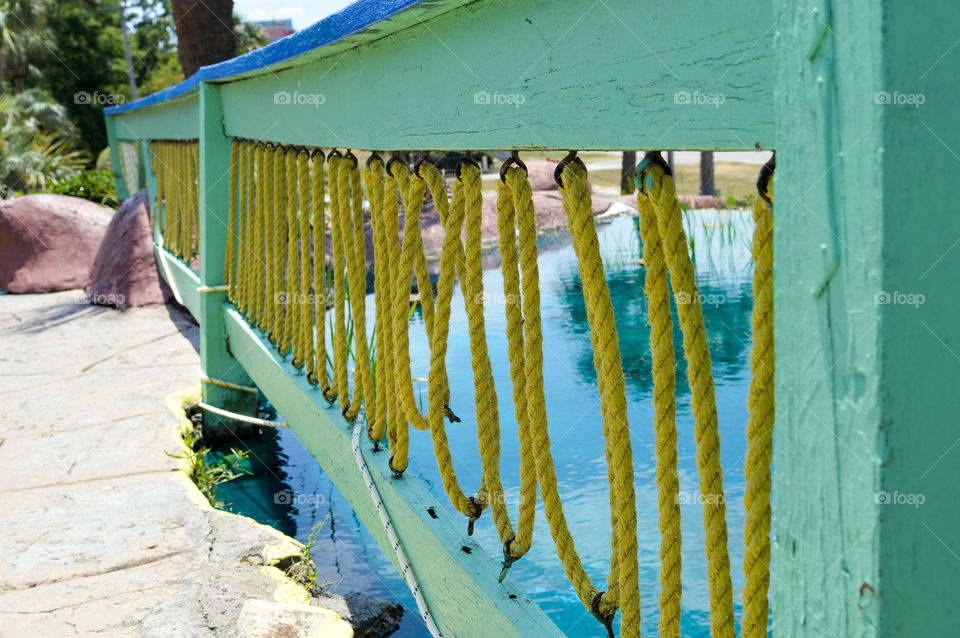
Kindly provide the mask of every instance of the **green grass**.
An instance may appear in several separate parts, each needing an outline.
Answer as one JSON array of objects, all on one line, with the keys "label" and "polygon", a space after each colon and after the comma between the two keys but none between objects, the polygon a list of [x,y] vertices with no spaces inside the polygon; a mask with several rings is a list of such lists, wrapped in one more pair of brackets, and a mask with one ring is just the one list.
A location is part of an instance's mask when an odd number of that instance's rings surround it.
[{"label": "green grass", "polygon": [[197,430],[192,430],[183,437],[187,450],[183,455],[167,454],[174,458],[187,458],[190,466],[190,478],[214,508],[221,509],[224,504],[216,497],[216,486],[251,473],[246,464],[250,452],[233,448],[220,461],[212,462],[208,457],[210,449],[200,445],[199,434]]}]

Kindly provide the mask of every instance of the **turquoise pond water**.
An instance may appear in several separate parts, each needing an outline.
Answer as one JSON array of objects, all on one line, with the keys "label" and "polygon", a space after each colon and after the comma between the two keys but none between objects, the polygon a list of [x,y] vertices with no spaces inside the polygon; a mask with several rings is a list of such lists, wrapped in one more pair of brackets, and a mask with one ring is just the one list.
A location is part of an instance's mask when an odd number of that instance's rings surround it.
[{"label": "turquoise pond water", "polygon": [[[585,566],[595,583],[605,583],[610,553],[608,490],[596,385],[589,334],[575,256],[565,231],[543,235],[540,259],[546,390],[550,435],[566,516]],[[404,582],[329,479],[289,430],[278,430],[248,441],[254,474],[217,487],[219,496],[230,508],[305,541],[316,524],[323,522],[314,545],[321,580],[335,581],[330,588],[341,593],[359,591],[400,602],[408,609],[395,637],[428,636]],[[752,222],[748,211],[692,211],[685,218],[692,241],[716,381],[735,600],[738,604],[742,585],[743,467],[749,362],[752,263],[750,257]],[[614,306],[625,373],[636,477],[643,632],[656,636],[659,562],[659,538],[656,499],[651,364],[637,220],[627,214],[597,226]],[[679,363],[677,376],[680,481],[683,524],[683,635],[709,636],[707,579],[692,418],[684,364]],[[539,502],[534,543],[529,553],[510,570],[510,577],[527,591],[561,629],[570,636],[604,636],[602,628],[582,606],[564,576]],[[448,361],[453,409],[463,422],[447,426],[452,452],[464,492],[474,494],[479,483],[480,462],[477,448],[467,322],[459,290],[454,300]],[[514,517],[519,494],[519,455],[508,368],[500,270],[496,268],[485,273],[487,335],[500,403],[502,435],[502,479]],[[428,433],[411,430],[409,475],[422,480],[442,503],[446,502]],[[428,350],[421,317],[415,315],[410,333],[414,377],[427,377]],[[497,561],[503,554],[489,515],[485,514],[476,525],[475,539]],[[676,349],[681,352],[681,337],[674,318]]]}]

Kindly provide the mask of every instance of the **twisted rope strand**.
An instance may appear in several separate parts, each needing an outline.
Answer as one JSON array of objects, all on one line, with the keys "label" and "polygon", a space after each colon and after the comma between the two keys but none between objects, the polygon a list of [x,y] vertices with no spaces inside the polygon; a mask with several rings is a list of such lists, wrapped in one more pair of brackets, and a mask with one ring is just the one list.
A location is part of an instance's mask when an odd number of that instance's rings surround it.
[{"label": "twisted rope strand", "polygon": [[342,156],[334,150],[328,158],[328,172],[330,196],[332,258],[333,268],[334,308],[333,343],[333,383],[334,393],[340,404],[341,410],[345,415],[350,408],[349,387],[347,372],[348,350],[346,328],[346,305],[344,247],[344,218],[349,205],[348,195],[343,195],[341,176],[346,180],[346,173],[341,170]]},{"label": "twisted rope strand", "polygon": [[327,368],[327,353],[325,319],[328,296],[326,270],[326,223],[323,166],[324,158],[322,153],[311,153],[311,190],[313,246],[313,289],[315,321],[315,357],[312,370],[308,370],[308,378],[312,375],[314,381],[325,395],[330,391]]},{"label": "twisted rope strand", "polygon": [[687,372],[691,391],[697,449],[697,461],[703,507],[711,614],[711,632],[714,638],[734,637],[734,617],[722,470],[720,459],[718,423],[711,363],[699,294],[694,277],[694,268],[688,252],[686,237],[682,227],[682,215],[673,180],[660,166],[653,164],[647,170],[652,181],[651,196],[656,202],[658,226],[675,295],[685,354],[688,363]]},{"label": "twisted rope strand", "polygon": [[588,316],[594,343],[594,361],[597,372],[607,460],[611,489],[611,515],[613,531],[613,553],[617,569],[612,569],[607,591],[601,600],[601,607],[619,605],[622,613],[621,633],[628,636],[640,636],[639,571],[637,552],[635,495],[633,485],[633,459],[626,410],[625,383],[612,305],[604,273],[592,212],[590,192],[586,182],[586,169],[580,161],[567,163],[563,170],[561,191],[575,250],[578,258],[586,305],[594,310]]},{"label": "twisted rope strand", "polygon": [[681,578],[681,519],[679,501],[679,492],[675,391],[675,358],[668,278],[657,222],[656,203],[641,189],[638,193],[638,205],[645,271],[645,294],[647,298],[652,362],[656,467],[660,536],[660,564],[659,635],[664,638],[678,638],[680,633],[682,583]]},{"label": "twisted rope strand", "polygon": [[[751,319],[753,338],[751,357],[752,376],[748,395],[747,450],[745,460],[745,550],[743,562],[745,581],[743,592],[744,607],[742,627],[743,638],[757,638],[766,636],[769,616],[768,594],[770,575],[771,477],[770,473],[775,415],[774,395],[773,272],[773,210],[762,198],[757,198],[753,211],[755,226],[753,241],[754,273],[753,281],[754,303]],[[769,180],[766,195],[772,201],[771,180]]]}]

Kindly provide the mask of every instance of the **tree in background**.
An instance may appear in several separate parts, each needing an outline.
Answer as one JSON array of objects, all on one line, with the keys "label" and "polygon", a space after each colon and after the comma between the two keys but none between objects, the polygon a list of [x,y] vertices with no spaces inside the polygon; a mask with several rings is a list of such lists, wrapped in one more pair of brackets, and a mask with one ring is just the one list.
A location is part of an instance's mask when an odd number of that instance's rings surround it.
[{"label": "tree in background", "polygon": [[119,14],[114,11],[100,11],[103,5],[93,0],[73,0],[66,2],[47,0],[47,27],[50,31],[56,58],[44,71],[45,86],[57,101],[66,106],[73,120],[81,131],[82,145],[93,158],[107,145],[105,126],[103,120],[103,107],[129,99],[122,38],[119,26]]},{"label": "tree in background", "polygon": [[[131,99],[121,28],[122,19],[129,29],[134,80],[142,96],[181,82],[185,75],[178,58],[178,36],[170,0],[0,0],[0,197],[41,189],[85,196],[90,192],[105,191],[100,182],[110,181],[89,165],[107,147],[103,108]],[[216,58],[199,58],[196,51],[187,55],[203,64],[218,62],[236,51],[243,53],[268,43],[261,29],[232,15],[232,2],[204,2],[196,3],[201,10],[186,10],[179,24],[184,31],[201,40],[203,56],[217,52],[208,46],[211,35],[202,20],[214,19],[222,28],[212,30],[226,40]],[[213,17],[226,10],[226,21]]]},{"label": "tree in background", "polygon": [[131,46],[135,80],[138,87],[142,87],[150,82],[159,69],[173,66],[179,73],[178,83],[183,77],[177,59],[176,33],[169,2],[165,0],[138,0],[128,3],[129,10],[126,17],[131,28]]},{"label": "tree in background", "polygon": [[193,0],[171,0],[173,18],[176,26],[178,45],[178,57],[186,77],[193,75],[201,66],[213,64],[234,57],[237,52],[237,38],[234,31],[233,0],[206,0],[200,3]]},{"label": "tree in background", "polygon": [[621,170],[621,195],[633,194],[635,186],[637,159],[637,155],[636,151],[623,151],[622,155]]},{"label": "tree in background", "polygon": [[38,0],[0,0],[0,95],[4,90],[3,81],[9,74],[20,93],[24,88],[23,80],[25,63],[29,52],[35,50],[40,34],[37,34],[39,17],[43,7]]},{"label": "tree in background", "polygon": [[266,46],[270,41],[261,27],[255,23],[243,21],[240,17],[234,14],[234,21],[235,25],[234,30],[237,40],[237,55],[241,55],[250,51]]},{"label": "tree in background", "polygon": [[700,195],[716,195],[714,175],[714,155],[712,151],[702,151],[700,155]]},{"label": "tree in background", "polygon": [[0,95],[0,197],[19,191],[40,190],[46,188],[51,182],[74,175],[81,169],[88,159],[85,153],[72,149],[76,131],[64,107],[54,101],[45,93],[37,89],[28,89],[20,93]]}]

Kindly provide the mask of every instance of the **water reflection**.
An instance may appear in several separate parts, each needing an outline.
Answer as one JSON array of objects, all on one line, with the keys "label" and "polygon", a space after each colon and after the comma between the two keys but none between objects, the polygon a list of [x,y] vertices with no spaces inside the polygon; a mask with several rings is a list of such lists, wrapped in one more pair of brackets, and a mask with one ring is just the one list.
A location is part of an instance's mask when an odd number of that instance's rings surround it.
[{"label": "water reflection", "polygon": [[[610,516],[599,405],[587,323],[576,262],[565,231],[541,235],[540,264],[547,406],[552,447],[567,519],[586,568],[594,582],[603,588],[610,559]],[[693,246],[712,357],[722,439],[721,454],[727,492],[729,539],[735,591],[741,588],[743,461],[749,364],[752,263],[748,246],[753,224],[747,212],[695,211],[685,221]],[[326,520],[317,544],[322,574],[337,574],[341,594],[359,590],[400,601],[409,609],[398,636],[427,636],[402,579],[318,466],[290,432],[277,432],[263,458],[272,471],[222,487],[221,499],[232,501],[234,509],[276,525],[304,541],[318,521]],[[659,537],[653,443],[649,339],[639,238],[635,218],[621,217],[599,227],[601,247],[614,307],[626,377],[637,493],[643,632],[655,636],[658,614]],[[683,541],[683,635],[709,636],[709,604],[693,427],[683,362],[678,364],[677,417]],[[569,636],[604,636],[601,626],[585,611],[563,575],[542,509],[538,504],[534,546],[511,570],[510,577],[528,592]],[[459,289],[453,300],[448,358],[452,408],[463,421],[448,428],[455,468],[466,493],[473,493],[481,484],[467,322]],[[484,272],[483,282],[489,301],[485,309],[488,343],[499,401],[502,435],[502,476],[507,499],[514,516],[519,500],[519,451],[508,364],[501,276],[498,268]],[[446,504],[428,433],[411,431],[409,474],[419,478]],[[415,314],[410,332],[413,377],[426,378],[429,352],[421,315]],[[478,522],[475,537],[491,556],[500,556],[500,546],[488,514]],[[301,495],[295,503],[271,505],[274,488]],[[674,316],[676,351],[682,352],[682,339]]]}]

